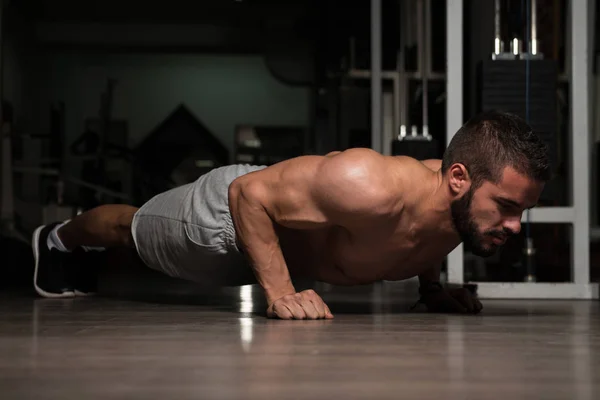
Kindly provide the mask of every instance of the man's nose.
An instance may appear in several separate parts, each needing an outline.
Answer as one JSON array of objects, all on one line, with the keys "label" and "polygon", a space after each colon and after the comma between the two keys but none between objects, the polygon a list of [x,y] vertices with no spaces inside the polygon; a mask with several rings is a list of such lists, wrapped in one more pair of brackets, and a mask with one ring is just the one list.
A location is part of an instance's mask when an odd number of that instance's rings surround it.
[{"label": "man's nose", "polygon": [[504,224],[504,228],[509,231],[514,235],[518,234],[520,232],[521,228],[521,220],[520,216],[518,217],[517,217],[505,219]]}]

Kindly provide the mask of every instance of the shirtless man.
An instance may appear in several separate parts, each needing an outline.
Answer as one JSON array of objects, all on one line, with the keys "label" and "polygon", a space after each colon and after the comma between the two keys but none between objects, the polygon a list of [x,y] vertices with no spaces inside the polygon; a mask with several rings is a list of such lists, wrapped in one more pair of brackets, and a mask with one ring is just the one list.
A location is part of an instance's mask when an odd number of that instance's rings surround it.
[{"label": "shirtless man", "polygon": [[490,111],[469,121],[457,132],[441,160],[418,161],[412,158],[384,156],[370,149],[352,149],[323,156],[302,156],[267,167],[235,165],[215,169],[194,182],[158,195],[139,208],[123,205],[104,205],[82,214],[67,223],[56,223],[38,228],[32,238],[36,262],[34,285],[39,294],[48,297],[71,297],[85,291],[60,268],[76,248],[125,246],[133,247],[147,266],[175,277],[212,285],[238,285],[257,283],[262,287],[268,303],[267,316],[285,319],[333,318],[332,313],[318,294],[311,290],[296,292],[293,278],[303,277],[336,285],[359,285],[384,280],[402,280],[419,276],[421,300],[433,311],[480,312],[481,304],[464,289],[448,291],[439,284],[440,263],[462,240],[476,255],[490,256],[511,236],[519,232],[523,210],[535,206],[549,176],[549,165],[545,145],[523,120],[511,114]]}]

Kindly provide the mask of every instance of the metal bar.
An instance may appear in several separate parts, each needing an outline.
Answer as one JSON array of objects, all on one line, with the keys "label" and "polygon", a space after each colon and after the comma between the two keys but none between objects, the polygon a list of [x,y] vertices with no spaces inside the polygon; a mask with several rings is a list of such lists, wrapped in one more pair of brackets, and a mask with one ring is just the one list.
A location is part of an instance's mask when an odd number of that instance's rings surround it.
[{"label": "metal bar", "polygon": [[421,0],[422,26],[421,33],[421,44],[423,48],[421,53],[422,59],[421,69],[422,77],[422,135],[426,137],[429,136],[428,121],[428,75],[430,67],[429,59],[430,43],[431,36],[429,33],[430,26],[428,25],[429,20],[428,16],[429,10],[428,6],[429,0]]},{"label": "metal bar", "polygon": [[407,6],[405,1],[400,1],[399,8],[400,12],[399,19],[400,33],[399,48],[397,64],[398,79],[394,83],[394,89],[396,93],[396,97],[397,101],[396,105],[397,113],[399,119],[396,126],[395,133],[395,137],[400,138],[406,136],[406,121],[407,117],[406,106],[407,99],[406,82],[405,54],[407,46],[407,33],[408,29]]},{"label": "metal bar", "polygon": [[503,52],[502,40],[501,33],[501,7],[500,0],[495,0],[495,11],[494,20],[495,26],[494,49],[494,55],[498,55]]},{"label": "metal bar", "polygon": [[402,103],[401,86],[401,74],[395,79],[393,81],[393,90],[394,124],[392,136],[392,140],[397,138],[399,134],[401,127]]},{"label": "metal bar", "polygon": [[[347,76],[351,78],[362,79],[371,79],[373,75],[370,70],[364,70],[352,69],[347,72]],[[395,79],[398,73],[395,71],[380,71],[380,75],[381,79],[386,79],[391,80]]]},{"label": "metal bar", "polygon": [[594,283],[588,284],[564,283],[543,283],[539,282],[533,283],[522,282],[510,283],[482,282],[471,282],[477,285],[477,293],[479,298],[486,299],[584,299],[599,299],[599,285]]},{"label": "metal bar", "polygon": [[417,28],[417,41],[416,39],[417,47],[417,51],[416,70],[422,79],[424,66],[423,59],[424,50],[423,37],[423,1],[425,0],[417,0],[416,5],[416,16],[415,21]]},{"label": "metal bar", "polygon": [[[357,78],[362,78],[367,79],[371,78],[371,70],[355,69],[350,69],[347,73],[346,77]],[[394,76],[398,74],[398,71],[390,71],[382,70],[381,75],[383,79],[394,79]],[[440,73],[433,73],[429,76],[429,80],[446,81],[446,74]],[[422,79],[420,72],[404,72],[404,77],[412,79]]]},{"label": "metal bar", "polygon": [[432,30],[432,0],[425,0],[424,14],[425,22],[425,38],[424,36],[425,43],[426,67],[425,69],[426,77],[429,78],[432,72],[432,44],[433,37]]},{"label": "metal bar", "polygon": [[530,43],[528,43],[528,53],[532,55],[536,55],[538,51],[537,34],[537,4],[536,0],[531,0],[531,26],[530,39]]},{"label": "metal bar", "polygon": [[[534,223],[561,223],[572,224],[575,220],[575,209],[572,207],[541,207],[530,210],[530,215],[529,222]],[[526,216],[524,213],[522,220],[524,223],[526,220]]]},{"label": "metal bar", "polygon": [[395,108],[394,99],[395,93],[391,93],[388,91],[384,91],[382,97],[383,121],[383,126],[382,155],[390,156],[392,152],[392,141],[394,137],[395,113]]},{"label": "metal bar", "polygon": [[588,0],[569,1],[569,19],[571,23],[571,68],[570,103],[571,142],[571,179],[573,190],[573,207],[575,211],[575,219],[573,225],[572,268],[572,275],[576,284],[589,284],[590,274],[589,268],[590,262],[589,242],[590,238],[589,200],[590,149],[588,89],[589,91],[589,67],[588,24]]},{"label": "metal bar", "polygon": [[565,44],[564,42],[565,50],[564,48],[565,56],[564,72],[566,79],[567,77],[567,82],[570,82],[570,78],[572,75],[572,63],[568,61],[572,59],[572,27],[571,8],[570,3],[574,0],[566,1],[567,12],[567,16],[565,19]]},{"label": "metal bar", "polygon": [[381,0],[371,0],[371,93],[371,99],[372,149],[380,153],[382,152],[382,74],[382,42],[381,37],[382,33],[381,20]]},{"label": "metal bar", "polygon": [[[463,0],[446,0],[447,10],[446,33],[447,70],[446,91],[447,95],[446,106],[446,118],[447,122],[446,131],[447,132],[446,139],[447,145],[451,141],[455,133],[463,125],[463,6]],[[464,277],[464,249],[462,243],[450,253],[447,260],[448,276],[448,281],[452,283],[463,283]]]},{"label": "metal bar", "polygon": [[[591,149],[592,153],[591,161],[592,165],[590,178],[592,182],[600,182],[600,177],[597,173],[600,160],[600,153],[595,153],[597,142],[600,141],[600,113],[592,112],[590,118],[591,141],[592,145]],[[600,57],[594,50],[590,55],[589,66],[589,78],[591,79],[590,86],[588,104],[590,104],[593,110],[597,110],[600,104],[600,98],[598,95],[600,92],[600,78],[592,72],[594,65],[599,65]],[[591,236],[593,240],[596,237],[594,232],[600,232],[600,227],[595,226],[600,223],[599,219],[598,196],[600,195],[599,184],[593,184],[591,187],[591,205],[590,218],[592,229]],[[596,27],[596,10],[597,2],[592,0],[589,4],[588,15],[588,49],[596,49],[595,31]]]}]

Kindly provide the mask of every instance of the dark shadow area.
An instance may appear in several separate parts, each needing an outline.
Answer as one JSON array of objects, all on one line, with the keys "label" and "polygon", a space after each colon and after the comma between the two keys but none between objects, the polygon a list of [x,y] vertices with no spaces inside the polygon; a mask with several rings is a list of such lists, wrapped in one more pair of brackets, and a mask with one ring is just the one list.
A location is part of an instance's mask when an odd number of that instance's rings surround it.
[{"label": "dark shadow area", "polygon": [[[6,255],[2,267],[5,278],[0,282],[3,299],[31,299],[47,307],[83,308],[94,307],[100,302],[106,304],[128,302],[152,305],[161,308],[171,306],[188,308],[193,307],[205,312],[222,312],[247,316],[266,317],[267,304],[259,286],[214,288],[171,278],[148,268],[142,263],[135,251],[124,249],[107,251],[106,263],[99,274],[99,296],[93,299],[80,298],[63,300],[39,299],[32,287],[33,259],[29,246],[18,240],[8,239],[2,241],[2,254]],[[417,282],[411,281],[349,287],[336,287],[309,281],[298,280],[294,283],[298,290],[314,289],[323,299],[335,315],[427,315],[434,319],[445,314],[428,313],[423,304],[416,304],[419,298]],[[528,300],[507,301],[482,299],[484,310],[478,316],[466,315],[464,317],[487,318],[517,317],[526,319],[534,317],[567,315],[572,312],[571,303],[561,303],[561,307],[555,307],[555,302],[549,300],[533,302]]]}]

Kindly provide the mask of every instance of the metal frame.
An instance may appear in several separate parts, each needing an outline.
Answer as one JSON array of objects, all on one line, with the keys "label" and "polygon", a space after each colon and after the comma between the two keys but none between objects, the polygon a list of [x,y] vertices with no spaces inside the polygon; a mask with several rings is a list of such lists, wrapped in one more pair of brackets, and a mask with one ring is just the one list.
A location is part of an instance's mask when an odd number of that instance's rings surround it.
[{"label": "metal frame", "polygon": [[383,127],[382,120],[383,116],[382,109],[382,45],[381,12],[381,0],[371,0],[371,93],[371,106],[372,116],[371,114],[372,128],[371,132],[372,140],[372,148],[380,153],[383,151],[382,140],[382,131]]},{"label": "metal frame", "polygon": [[[447,90],[446,126],[447,130],[446,141],[449,144],[453,136],[463,123],[463,11],[464,7],[463,0],[447,0],[447,18],[446,22],[447,26],[446,42],[447,64]],[[448,282],[457,283],[463,283],[464,277],[463,269],[464,259],[464,246],[461,244],[450,253],[447,258],[447,278]]]},{"label": "metal frame", "polygon": [[[551,207],[532,210],[530,217],[531,223],[572,223],[571,265],[573,282],[552,284],[546,283],[511,283],[477,282],[479,295],[483,298],[537,298],[560,299],[590,299],[599,297],[598,284],[590,283],[590,253],[589,249],[590,237],[590,201],[589,194],[590,156],[589,93],[590,55],[589,36],[589,0],[570,0],[568,4],[568,15],[567,32],[570,63],[566,73],[570,80],[570,155],[571,161],[570,176],[572,184],[572,207]],[[463,122],[463,39],[463,0],[447,0],[447,144],[451,139]],[[448,283],[464,284],[464,259],[463,246],[459,246],[448,257]]]}]

